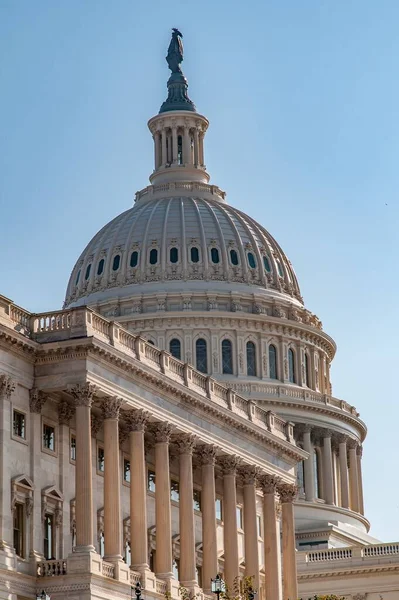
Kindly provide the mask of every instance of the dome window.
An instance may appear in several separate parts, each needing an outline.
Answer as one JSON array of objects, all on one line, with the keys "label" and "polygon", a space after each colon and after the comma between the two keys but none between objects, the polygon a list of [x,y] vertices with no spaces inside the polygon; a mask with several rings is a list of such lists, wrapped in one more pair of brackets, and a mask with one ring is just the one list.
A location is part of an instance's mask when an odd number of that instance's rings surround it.
[{"label": "dome window", "polygon": [[307,353],[305,353],[305,380],[304,382],[307,387],[310,387],[310,369],[309,358]]},{"label": "dome window", "polygon": [[238,255],[236,250],[232,249],[230,251],[230,258],[232,265],[237,266],[239,263]]},{"label": "dome window", "polygon": [[130,258],[130,267],[133,268],[137,267],[138,263],[138,251],[133,251]]},{"label": "dome window", "polygon": [[256,262],[254,254],[251,252],[250,251],[247,255],[248,265],[249,263],[250,268],[256,268]]},{"label": "dome window", "polygon": [[271,272],[270,262],[269,261],[268,257],[264,255],[263,258],[263,262],[265,271],[269,273]]},{"label": "dome window", "polygon": [[75,285],[78,285],[80,277],[81,270],[79,270],[77,274],[76,281],[75,280]]},{"label": "dome window", "polygon": [[211,251],[211,259],[214,264],[218,264],[220,262],[219,251],[217,248],[212,248]]},{"label": "dome window", "polygon": [[151,249],[149,257],[149,261],[151,265],[156,265],[158,261],[158,250],[153,248],[154,249]]},{"label": "dome window", "polygon": [[206,340],[201,338],[196,341],[196,366],[197,370],[201,372],[206,374],[208,370],[207,365],[207,345]]},{"label": "dome window", "polygon": [[118,254],[114,256],[113,263],[112,267],[113,271],[117,271],[119,269],[120,263],[120,255]]},{"label": "dome window", "polygon": [[85,274],[85,280],[88,280],[90,276],[91,267],[91,263],[87,266]]},{"label": "dome window", "polygon": [[278,259],[277,261],[277,265],[279,274],[281,277],[284,277],[284,275],[281,263]]},{"label": "dome window", "polygon": [[172,247],[170,250],[170,262],[173,263],[173,264],[178,262],[178,248],[176,247]]},{"label": "dome window", "polygon": [[178,144],[177,153],[177,161],[179,165],[182,165],[183,163],[183,148],[182,137],[180,134],[177,139],[177,146]]},{"label": "dome window", "polygon": [[223,340],[222,345],[222,370],[223,374],[233,374],[233,359],[232,344],[230,340]]},{"label": "dome window", "polygon": [[294,351],[290,348],[288,351],[288,369],[289,381],[292,383],[296,383],[295,362],[295,355]]},{"label": "dome window", "polygon": [[256,347],[254,343],[252,342],[247,342],[246,347],[247,369],[247,375],[250,376],[256,376]]},{"label": "dome window", "polygon": [[98,264],[97,270],[97,274],[98,276],[102,274],[104,269],[104,259],[101,259]]},{"label": "dome window", "polygon": [[197,247],[192,247],[190,251],[190,256],[192,264],[193,263],[198,263],[199,261],[199,251]]},{"label": "dome window", "polygon": [[275,346],[270,344],[269,349],[269,375],[271,379],[277,379],[277,351]]},{"label": "dome window", "polygon": [[181,343],[179,339],[175,338],[170,341],[169,348],[170,352],[175,359],[181,360]]}]

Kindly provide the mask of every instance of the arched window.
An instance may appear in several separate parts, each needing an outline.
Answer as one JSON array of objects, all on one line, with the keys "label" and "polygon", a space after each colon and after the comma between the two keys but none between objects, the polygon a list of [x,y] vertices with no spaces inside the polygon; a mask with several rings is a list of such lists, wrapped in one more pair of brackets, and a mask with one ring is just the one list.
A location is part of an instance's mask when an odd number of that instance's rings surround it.
[{"label": "arched window", "polygon": [[320,458],[317,449],[314,449],[313,460],[314,475],[315,493],[316,498],[320,498],[320,484],[319,480],[320,466]]},{"label": "arched window", "polygon": [[206,340],[201,338],[196,341],[196,366],[197,370],[203,373],[207,373],[208,370],[207,365],[207,345]]},{"label": "arched window", "polygon": [[85,276],[85,280],[88,280],[90,276],[91,267],[91,263],[88,265],[87,266]]},{"label": "arched window", "polygon": [[76,281],[75,280],[75,284],[76,286],[79,282],[81,270],[79,270],[77,274]]},{"label": "arched window", "polygon": [[250,376],[256,376],[256,347],[254,343],[250,341],[251,342],[247,342],[246,347],[247,369],[247,375]]},{"label": "arched window", "polygon": [[138,251],[134,251],[131,253],[130,262],[130,266],[131,268],[135,268],[138,264]]},{"label": "arched window", "polygon": [[283,277],[284,275],[281,263],[278,259],[277,261],[277,263],[278,271],[280,276]]},{"label": "arched window", "polygon": [[277,379],[277,351],[275,346],[270,344],[269,349],[269,370],[270,378],[273,379]]},{"label": "arched window", "polygon": [[256,268],[256,262],[254,254],[251,252],[250,251],[247,255],[247,257],[248,263],[251,268]]},{"label": "arched window", "polygon": [[218,264],[220,262],[219,251],[217,248],[212,248],[211,251],[211,259],[214,264]]},{"label": "arched window", "polygon": [[233,249],[231,249],[230,252],[230,258],[232,265],[234,265],[235,266],[239,264],[239,261],[237,251]]},{"label": "arched window", "polygon": [[296,382],[295,363],[295,355],[294,351],[290,348],[289,347],[288,354],[288,378],[291,383],[295,383]]},{"label": "arched window", "polygon": [[305,462],[301,461],[297,464],[297,485],[299,490],[299,494],[304,494],[305,492],[305,488],[304,467],[304,463]]},{"label": "arched window", "polygon": [[104,259],[101,259],[98,264],[97,271],[97,275],[101,275],[103,273],[104,267]]},{"label": "arched window", "polygon": [[120,263],[120,255],[118,254],[114,257],[113,261],[113,265],[112,267],[113,271],[117,271],[119,269]]},{"label": "arched window", "polygon": [[156,265],[158,261],[158,250],[153,248],[150,252],[149,261],[151,265]]},{"label": "arched window", "polygon": [[191,262],[194,263],[198,263],[199,261],[199,251],[197,247],[192,247],[190,251]]},{"label": "arched window", "polygon": [[172,356],[180,360],[181,358],[181,343],[179,339],[174,338],[170,341],[169,348],[170,352]]},{"label": "arched window", "polygon": [[233,374],[233,361],[232,348],[232,344],[230,340],[222,340],[222,370],[223,374]]},{"label": "arched window", "polygon": [[182,137],[180,134],[177,139],[177,143],[178,147],[177,152],[177,161],[179,165],[182,165],[183,163],[183,154],[182,145],[183,147],[182,141]]},{"label": "arched window", "polygon": [[263,258],[264,267],[266,271],[270,273],[271,271],[270,263],[268,257],[264,255]]},{"label": "arched window", "polygon": [[177,263],[178,261],[178,248],[176,247],[172,247],[170,250],[170,262],[173,263]]},{"label": "arched window", "polygon": [[305,353],[305,380],[304,382],[307,387],[310,387],[310,367],[309,358],[307,353]]}]

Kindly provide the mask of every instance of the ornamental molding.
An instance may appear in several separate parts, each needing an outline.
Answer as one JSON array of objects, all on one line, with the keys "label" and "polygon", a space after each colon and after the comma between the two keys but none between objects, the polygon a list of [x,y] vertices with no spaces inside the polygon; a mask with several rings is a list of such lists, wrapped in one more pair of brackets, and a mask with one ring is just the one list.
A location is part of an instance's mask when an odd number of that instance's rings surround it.
[{"label": "ornamental molding", "polygon": [[40,344],[31,340],[23,334],[15,331],[11,328],[3,329],[4,325],[0,324],[0,343],[3,348],[17,356],[22,358],[31,364],[35,364],[35,354],[38,349],[40,349]]},{"label": "ornamental molding", "polygon": [[70,387],[68,391],[71,393],[74,399],[77,406],[84,406],[91,407],[93,402],[93,398],[96,391],[97,391],[97,387],[93,384],[89,382],[84,383],[76,384]]},{"label": "ornamental molding", "polygon": [[13,379],[9,376],[5,374],[0,374],[0,398],[3,398],[10,399],[11,395],[15,390],[16,385]]},{"label": "ornamental molding", "polygon": [[41,414],[42,407],[43,407],[48,397],[41,391],[36,388],[32,388],[29,392],[29,401],[30,413]]},{"label": "ornamental molding", "polygon": [[144,432],[146,428],[151,415],[150,412],[141,409],[137,410],[125,411],[123,415],[126,426],[129,432],[134,431],[139,431]]},{"label": "ornamental molding", "polygon": [[352,574],[355,577],[364,575],[365,574],[384,573],[389,572],[399,572],[399,564],[393,566],[391,565],[384,566],[380,565],[371,567],[347,568],[348,569],[341,568],[336,570],[334,569],[335,565],[326,563],[326,568],[329,567],[330,571],[324,571],[320,573],[316,572],[311,573],[307,572],[302,574],[298,568],[298,580],[304,581],[307,580],[327,578],[345,578]]},{"label": "ornamental molding", "polygon": [[122,399],[115,396],[108,396],[103,398],[101,406],[104,420],[119,420],[120,409],[122,404]]}]

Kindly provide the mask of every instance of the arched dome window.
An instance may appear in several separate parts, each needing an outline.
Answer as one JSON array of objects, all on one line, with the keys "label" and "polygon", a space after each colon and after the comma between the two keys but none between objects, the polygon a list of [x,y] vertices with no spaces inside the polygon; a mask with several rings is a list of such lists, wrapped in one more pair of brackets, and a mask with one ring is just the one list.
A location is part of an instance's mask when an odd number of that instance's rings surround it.
[{"label": "arched dome window", "polygon": [[169,348],[170,352],[172,356],[180,360],[181,358],[181,343],[179,339],[175,338],[170,341]]},{"label": "arched dome window", "polygon": [[290,348],[289,347],[288,354],[288,378],[291,383],[295,383],[296,382],[295,363],[295,355],[294,351]]},{"label": "arched dome window", "polygon": [[178,248],[176,247],[172,247],[170,250],[170,262],[173,263],[177,263],[178,261]]},{"label": "arched dome window", "polygon": [[305,380],[304,382],[307,387],[310,387],[310,366],[309,357],[307,353],[305,353],[305,360],[304,358],[305,364]]},{"label": "arched dome window", "polygon": [[232,344],[230,340],[222,340],[222,370],[223,374],[233,374],[233,359]]},{"label": "arched dome window", "polygon": [[250,267],[251,268],[256,268],[256,260],[254,255],[252,252],[248,252],[247,256],[248,264]]},{"label": "arched dome window", "polygon": [[194,263],[198,263],[199,261],[199,251],[197,247],[191,247],[190,254],[191,262]]},{"label": "arched dome window", "polygon": [[158,250],[154,248],[150,250],[149,261],[151,265],[156,265],[158,261]]},{"label": "arched dome window", "polygon": [[138,263],[138,251],[134,251],[131,253],[130,262],[130,267],[133,268],[137,267]]},{"label": "arched dome window", "polygon": [[284,275],[282,267],[280,260],[277,260],[277,264],[279,275],[282,277],[284,277]]},{"label": "arched dome window", "polygon": [[91,268],[91,263],[88,265],[87,266],[85,274],[85,280],[88,280],[90,276]]},{"label": "arched dome window", "polygon": [[75,285],[78,285],[80,277],[81,270],[79,270],[76,277]]},{"label": "arched dome window", "polygon": [[232,249],[230,251],[230,257],[231,263],[233,266],[237,266],[239,263],[238,255],[236,250]]},{"label": "arched dome window", "polygon": [[217,248],[212,248],[211,251],[211,259],[214,264],[218,264],[220,262],[219,251]]},{"label": "arched dome window", "polygon": [[207,364],[207,345],[206,340],[201,338],[196,341],[196,366],[197,370],[203,373],[207,373],[208,369]]},{"label": "arched dome window", "polygon": [[268,257],[265,255],[263,255],[263,260],[264,268],[266,272],[270,273],[271,271],[270,263]]},{"label": "arched dome window", "polygon": [[250,341],[246,343],[247,374],[249,376],[256,376],[256,347],[254,343]]},{"label": "arched dome window", "polygon": [[117,271],[119,269],[120,263],[120,255],[118,254],[114,256],[113,263],[112,267],[113,271]]},{"label": "arched dome window", "polygon": [[272,343],[269,347],[269,374],[271,379],[277,379],[277,352],[276,348]]},{"label": "arched dome window", "polygon": [[101,259],[98,264],[97,270],[97,274],[98,276],[102,274],[104,269],[104,263],[105,263],[104,259]]}]

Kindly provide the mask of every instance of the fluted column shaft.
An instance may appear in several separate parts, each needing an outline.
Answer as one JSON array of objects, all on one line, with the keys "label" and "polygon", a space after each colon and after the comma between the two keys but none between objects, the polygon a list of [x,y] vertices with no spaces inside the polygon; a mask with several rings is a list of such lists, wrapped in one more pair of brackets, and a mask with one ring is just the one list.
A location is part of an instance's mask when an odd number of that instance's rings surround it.
[{"label": "fluted column shaft", "polygon": [[191,164],[191,157],[190,138],[189,131],[188,127],[184,127],[183,140],[183,162],[186,166],[187,165]]},{"label": "fluted column shaft", "polygon": [[315,496],[315,490],[314,467],[314,450],[311,438],[311,432],[310,428],[304,430],[303,436],[303,440],[304,450],[309,453],[309,458],[304,461],[305,490],[305,495],[306,501],[310,502],[314,502]]},{"label": "fluted column shaft", "polygon": [[263,478],[261,482],[263,493],[264,548],[265,589],[266,600],[281,600],[282,596],[282,589],[281,584],[282,580],[281,559],[281,554],[279,548],[279,530],[276,515],[276,486],[278,482],[277,478],[268,475]]},{"label": "fluted column shaft", "polygon": [[167,154],[167,144],[166,142],[167,138],[167,134],[164,128],[161,133],[161,162],[162,166],[165,166],[168,161]]},{"label": "fluted column shaft", "polygon": [[180,538],[180,571],[179,576],[181,585],[189,589],[193,587],[196,583],[196,565],[195,542],[194,516],[193,495],[193,478],[192,455],[195,439],[194,435],[186,435],[179,439],[178,443],[180,456],[179,469],[180,480],[179,493],[179,516]]},{"label": "fluted column shaft", "polygon": [[324,436],[323,443],[323,459],[324,481],[324,499],[327,504],[334,504],[334,490],[333,469],[332,452],[331,439],[331,435],[329,434]]},{"label": "fluted column shaft", "polygon": [[177,164],[178,157],[177,156],[178,152],[178,148],[177,131],[176,127],[172,127],[172,151],[173,149],[172,156],[172,163]]},{"label": "fluted column shaft", "polygon": [[200,449],[200,454],[202,465],[202,494],[201,498],[202,508],[202,545],[203,547],[202,582],[204,593],[209,594],[211,590],[211,580],[218,572],[217,541],[216,518],[216,508],[215,504],[216,500],[215,487],[215,466],[216,448],[211,446],[206,446]]},{"label": "fluted column shaft", "polygon": [[121,402],[120,398],[108,397],[103,401],[104,429],[104,454],[105,458],[104,477],[104,558],[107,560],[121,560],[121,514],[120,491],[120,471],[119,448],[119,433],[118,429],[119,413]]},{"label": "fluted column shaft", "polygon": [[350,492],[350,507],[352,511],[359,512],[360,510],[359,496],[358,473],[358,467],[356,445],[352,445],[349,449],[349,470]]},{"label": "fluted column shaft", "polygon": [[357,453],[358,465],[357,463],[358,471],[358,481],[359,503],[359,510],[362,515],[364,515],[364,500],[363,493],[362,470],[362,447],[359,447]]},{"label": "fluted column shaft", "polygon": [[283,600],[293,600],[298,598],[297,570],[296,565],[295,527],[294,522],[294,512],[293,503],[296,496],[296,490],[294,486],[284,485],[279,488],[279,492],[282,506],[282,549],[283,571]]},{"label": "fluted column shaft", "polygon": [[229,589],[233,591],[234,582],[235,578],[239,576],[239,565],[238,544],[237,525],[236,472],[239,461],[236,456],[226,456],[219,460],[223,471],[223,495],[224,515],[223,519],[224,551],[224,578]]},{"label": "fluted column shaft", "polygon": [[341,501],[342,507],[349,509],[350,504],[349,501],[349,481],[347,451],[347,444],[345,439],[341,439],[339,443],[339,458],[340,470],[341,492]]},{"label": "fluted column shaft", "polygon": [[248,577],[253,577],[253,581],[254,589],[259,590],[260,581],[259,570],[258,532],[257,521],[256,498],[256,482],[258,473],[256,468],[249,467],[242,470],[243,481],[244,503],[244,528],[245,556],[245,575]]},{"label": "fluted column shaft", "polygon": [[172,568],[172,545],[170,489],[169,448],[169,443],[171,431],[171,427],[165,423],[160,423],[155,430],[155,487],[156,521],[156,575],[160,578],[167,579],[173,577]]}]

